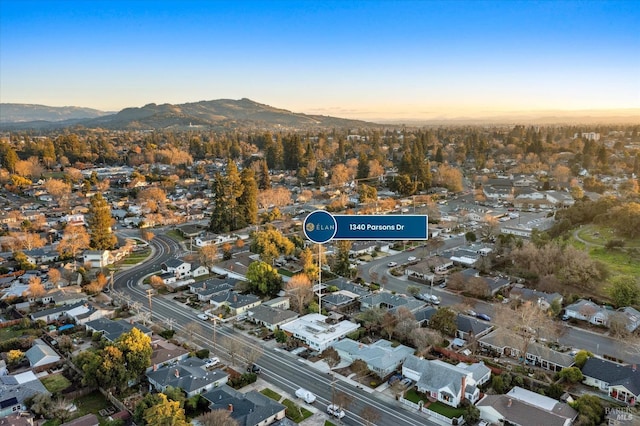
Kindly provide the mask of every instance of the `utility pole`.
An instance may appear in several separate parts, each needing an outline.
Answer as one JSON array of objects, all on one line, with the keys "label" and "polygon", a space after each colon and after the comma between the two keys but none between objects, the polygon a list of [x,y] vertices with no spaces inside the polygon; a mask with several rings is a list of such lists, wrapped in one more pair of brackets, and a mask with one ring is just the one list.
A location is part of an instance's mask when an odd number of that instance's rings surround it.
[{"label": "utility pole", "polygon": [[218,318],[214,316],[213,319],[214,324],[213,329],[213,348],[215,351],[216,347],[217,327]]},{"label": "utility pole", "polygon": [[318,269],[319,267],[318,274],[318,308],[319,312],[317,312],[321,315],[322,314],[321,303],[322,294],[321,283],[321,273],[322,269],[321,260],[321,248],[322,250],[321,244],[318,244]]},{"label": "utility pole", "polygon": [[114,289],[114,272],[115,271],[111,270],[111,281],[110,283],[111,287],[110,289],[113,293]]},{"label": "utility pole", "polygon": [[150,320],[152,320],[152,299],[153,291],[152,289],[148,289],[146,290],[147,294],[149,303],[150,315]]}]

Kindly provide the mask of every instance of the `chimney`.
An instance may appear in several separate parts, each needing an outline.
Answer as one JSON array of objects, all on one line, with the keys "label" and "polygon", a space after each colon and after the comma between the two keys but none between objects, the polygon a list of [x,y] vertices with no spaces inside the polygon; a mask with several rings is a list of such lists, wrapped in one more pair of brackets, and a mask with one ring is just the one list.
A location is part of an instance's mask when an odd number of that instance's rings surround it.
[{"label": "chimney", "polygon": [[233,411],[233,404],[228,404],[228,411],[232,413]]},{"label": "chimney", "polygon": [[153,371],[157,371],[158,367],[157,364],[154,364],[153,367]]},{"label": "chimney", "polygon": [[465,399],[466,380],[466,376],[463,375],[461,379],[461,397],[460,402],[464,401]]},{"label": "chimney", "polygon": [[637,369],[637,365],[635,364],[633,364],[632,367],[632,371],[635,373]]},{"label": "chimney", "polygon": [[513,399],[509,398],[507,407],[511,407],[512,405],[512,400]]},{"label": "chimney", "polygon": [[176,368],[174,374],[176,378],[179,378],[179,370],[177,369]]}]

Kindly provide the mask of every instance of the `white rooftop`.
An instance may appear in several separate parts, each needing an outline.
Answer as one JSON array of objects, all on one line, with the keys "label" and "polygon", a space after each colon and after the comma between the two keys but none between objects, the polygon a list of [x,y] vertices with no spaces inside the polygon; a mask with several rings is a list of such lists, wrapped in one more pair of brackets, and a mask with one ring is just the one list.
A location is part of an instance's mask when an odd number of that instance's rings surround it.
[{"label": "white rooftop", "polygon": [[550,412],[554,412],[554,408],[558,403],[558,401],[552,398],[516,386],[512,390],[507,393],[507,396],[529,404]]}]

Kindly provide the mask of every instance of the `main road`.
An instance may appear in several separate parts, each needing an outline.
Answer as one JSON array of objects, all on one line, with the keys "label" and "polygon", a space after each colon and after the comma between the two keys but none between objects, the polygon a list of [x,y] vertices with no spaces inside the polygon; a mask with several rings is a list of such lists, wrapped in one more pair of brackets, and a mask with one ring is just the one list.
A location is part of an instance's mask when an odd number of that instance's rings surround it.
[{"label": "main road", "polygon": [[[188,323],[198,322],[201,331],[196,332],[193,337],[198,339],[200,346],[214,350],[217,355],[225,354],[228,359],[229,355],[220,343],[222,338],[235,340],[264,351],[258,362],[262,369],[261,375],[264,380],[293,395],[296,389],[303,387],[314,393],[318,398],[314,406],[324,412],[331,402],[334,392],[342,392],[352,397],[352,402],[347,408],[347,416],[341,420],[344,425],[364,425],[368,422],[359,415],[366,406],[374,407],[379,413],[381,418],[375,424],[383,426],[414,425],[437,425],[426,416],[404,408],[392,398],[365,391],[346,381],[333,380],[333,376],[308,365],[306,361],[273,347],[265,347],[262,341],[258,341],[242,334],[229,325],[218,325],[200,320],[194,310],[162,297],[152,297],[151,306],[153,321],[165,323],[172,321],[175,330],[184,331]],[[144,310],[149,310],[147,292],[139,285],[145,277],[158,271],[162,263],[176,254],[181,248],[175,241],[163,235],[156,235],[151,242],[152,254],[145,262],[117,274],[114,278],[114,290],[126,294],[131,301],[140,303]],[[214,337],[216,341],[215,349],[213,343]]]}]

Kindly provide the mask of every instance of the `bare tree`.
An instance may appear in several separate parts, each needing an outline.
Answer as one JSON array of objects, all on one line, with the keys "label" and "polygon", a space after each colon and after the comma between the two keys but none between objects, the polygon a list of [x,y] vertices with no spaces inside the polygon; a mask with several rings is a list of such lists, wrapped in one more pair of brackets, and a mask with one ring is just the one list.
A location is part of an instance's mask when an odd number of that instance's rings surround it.
[{"label": "bare tree", "polygon": [[41,297],[46,294],[46,291],[41,281],[40,277],[32,277],[29,281],[29,288],[28,286],[30,296],[34,298],[35,299],[37,299]]},{"label": "bare tree", "polygon": [[342,409],[347,409],[351,405],[353,401],[353,397],[350,395],[346,393],[342,392],[337,392],[333,395],[332,400],[333,398],[333,403],[337,405]]},{"label": "bare tree", "polygon": [[249,367],[256,362],[264,353],[263,347],[256,346],[252,344],[248,344],[243,346],[242,354]]},{"label": "bare tree", "polygon": [[207,245],[203,247],[199,250],[199,258],[202,263],[209,268],[215,264],[218,254],[218,249],[216,245],[210,244],[212,245]]},{"label": "bare tree", "polygon": [[366,425],[369,426],[375,425],[379,421],[381,417],[380,411],[370,405],[366,405],[360,412],[360,417],[364,420]]},{"label": "bare tree", "polygon": [[230,336],[226,336],[220,339],[220,346],[226,349],[231,359],[233,365],[235,365],[237,356],[240,355],[243,350],[245,344],[240,340],[236,338]]},{"label": "bare tree", "polygon": [[303,313],[305,307],[313,297],[313,291],[311,282],[306,274],[299,273],[293,276],[286,285],[285,292],[292,297],[293,304],[299,314]]},{"label": "bare tree", "polygon": [[231,413],[229,410],[221,409],[210,411],[202,415],[197,418],[198,423],[204,426],[239,426],[239,424],[236,420],[231,417]]},{"label": "bare tree", "polygon": [[203,331],[203,329],[200,324],[197,323],[192,321],[188,323],[184,326],[184,330],[187,334],[189,336],[189,340],[193,342],[193,337],[198,334],[202,335]]}]

